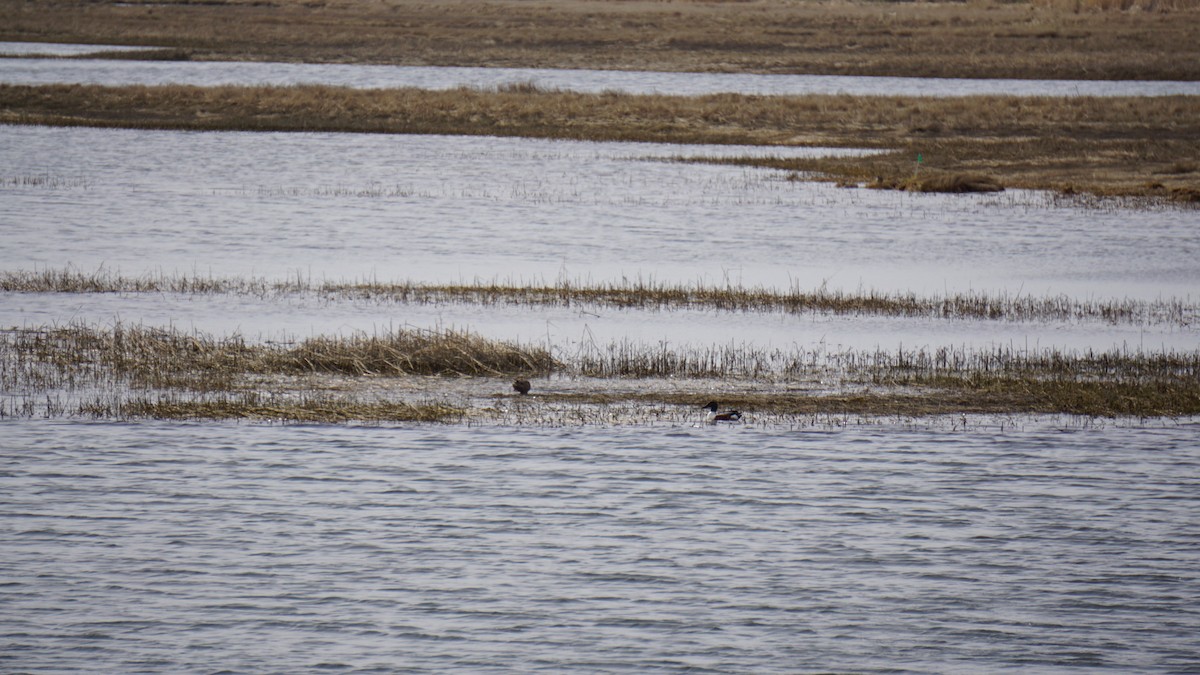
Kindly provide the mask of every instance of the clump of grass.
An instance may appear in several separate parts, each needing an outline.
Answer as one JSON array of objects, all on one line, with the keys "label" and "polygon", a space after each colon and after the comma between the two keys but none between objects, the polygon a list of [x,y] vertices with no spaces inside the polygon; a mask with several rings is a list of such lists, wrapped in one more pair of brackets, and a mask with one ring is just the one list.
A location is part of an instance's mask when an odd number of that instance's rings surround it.
[{"label": "clump of grass", "polygon": [[40,330],[14,330],[0,333],[0,381],[11,386],[37,384],[42,387],[77,386],[85,382],[125,382],[135,386],[160,389],[181,388],[196,391],[222,391],[240,388],[248,375],[279,375],[313,373],[392,376],[412,375],[483,376],[544,374],[559,366],[546,348],[524,347],[456,331],[397,330],[383,335],[309,338],[293,346],[249,343],[239,335],[218,338],[204,334],[118,324],[108,331],[80,325]]},{"label": "clump of grass", "polygon": [[666,377],[689,378],[751,378],[795,374],[798,370],[795,360],[776,350],[768,350],[744,344],[680,349],[663,342],[653,346],[622,339],[602,347],[594,346],[581,350],[574,360],[573,369],[583,376],[601,378],[662,378]]},{"label": "clump of grass", "polygon": [[310,338],[286,352],[270,355],[268,368],[307,372],[330,372],[354,375],[403,375],[407,374],[473,376],[494,376],[551,372],[558,365],[548,350],[538,347],[524,347],[502,341],[490,340],[467,332],[407,330],[380,336],[359,335],[348,338]]}]

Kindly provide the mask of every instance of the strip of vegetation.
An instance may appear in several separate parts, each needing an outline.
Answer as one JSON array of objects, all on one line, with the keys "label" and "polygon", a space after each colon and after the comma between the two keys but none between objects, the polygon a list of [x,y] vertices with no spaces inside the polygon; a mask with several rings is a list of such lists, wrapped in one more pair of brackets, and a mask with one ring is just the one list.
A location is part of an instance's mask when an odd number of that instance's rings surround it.
[{"label": "strip of vegetation", "polygon": [[[70,407],[51,398],[55,391],[79,399],[78,414],[105,418],[218,419],[272,419],[305,421],[440,420],[501,414],[493,405],[484,410],[464,405],[395,403],[373,386],[379,375],[399,377],[421,374],[497,376],[508,373],[556,373],[585,381],[629,381],[624,389],[578,387],[556,394],[552,380],[543,380],[529,397],[508,393],[507,378],[496,385],[493,397],[511,396],[523,406],[626,404],[696,406],[719,395],[723,403],[765,415],[845,414],[918,416],[957,413],[1059,413],[1098,416],[1166,417],[1200,415],[1200,353],[1082,352],[1004,348],[832,352],[822,348],[777,350],[744,345],[705,348],[625,343],[589,349],[555,360],[547,352],[454,335],[415,336],[417,341],[437,342],[438,365],[411,366],[419,359],[401,347],[410,337],[308,340],[295,347],[249,344],[236,337],[220,340],[165,330],[117,327],[112,330],[77,327],[11,331],[0,334],[0,388],[21,393],[0,406],[0,415],[64,414]],[[458,378],[445,376],[431,385],[453,397]],[[746,387],[728,387],[733,382],[760,383],[763,393],[746,393]],[[305,374],[325,374],[328,379],[290,379]],[[482,345],[474,354],[463,355],[463,345]],[[136,390],[167,393],[155,399]]]},{"label": "strip of vegetation", "polygon": [[323,86],[259,87],[0,85],[0,123],[198,130],[305,131],[493,135],[609,141],[862,147],[891,149],[882,155],[811,159],[764,159],[718,160],[820,174],[835,179],[879,187],[958,190],[974,176],[984,176],[993,189],[1008,187],[1167,198],[1200,203],[1200,173],[1195,170],[1195,157],[1200,156],[1200,97],[1027,97],[981,96],[958,98],[715,95],[695,97],[547,91],[532,87],[511,87],[496,91],[468,89],[433,91],[415,89],[367,90]]},{"label": "strip of vegetation", "polygon": [[16,329],[0,333],[0,385],[16,388],[70,388],[94,384],[122,384],[159,389],[177,388],[205,392],[245,388],[248,376],[320,373],[354,376],[377,375],[505,376],[546,374],[560,367],[546,348],[521,346],[457,331],[398,330],[387,334],[308,338],[293,345],[249,343],[238,335],[222,338],[165,329],[118,325],[108,330],[78,325],[40,330]]},{"label": "strip of vegetation", "polygon": [[[1016,378],[991,378],[985,383],[977,380],[949,379],[923,387],[900,390],[880,388],[847,393],[773,392],[768,394],[726,393],[719,396],[721,406],[742,411],[751,419],[784,419],[797,417],[828,416],[902,417],[909,418],[945,415],[1022,415],[1061,414],[1113,418],[1172,418],[1200,415],[1200,387],[1181,381],[1147,384],[1138,383],[1029,381]],[[582,406],[613,406],[634,402],[642,406],[671,405],[694,411],[717,396],[712,391],[686,392],[664,392],[612,394],[546,394],[543,400]]]},{"label": "strip of vegetation", "polygon": [[439,403],[412,404],[403,402],[360,401],[352,397],[310,397],[300,400],[269,400],[252,391],[238,396],[226,395],[205,399],[187,398],[170,395],[162,395],[154,398],[136,397],[126,400],[119,397],[96,398],[80,403],[77,412],[78,416],[96,419],[215,420],[245,420],[249,421],[329,424],[355,422],[401,422],[444,423],[461,421],[468,412],[462,408]]},{"label": "strip of vegetation", "polygon": [[59,0],[52,3],[0,0],[0,40],[20,40],[145,45],[178,48],[198,59],[251,60],[462,66],[631,69],[639,70],[1066,79],[1197,79],[1200,75],[1197,0],[1035,0],[1031,2],[631,2],[607,0],[558,0],[550,4],[515,0],[389,0],[385,2],[348,2],[337,0],[208,0],[197,2]]},{"label": "strip of vegetation", "polygon": [[522,285],[495,283],[448,284],[323,281],[315,282],[301,278],[283,280],[154,274],[129,276],[101,269],[95,272],[49,268],[38,271],[0,271],[0,291],[27,293],[136,293],[233,294],[267,297],[308,294],[326,299],[408,304],[464,304],[568,307],[574,305],[647,310],[699,309],[735,312],[767,312],[1012,321],[1096,321],[1113,324],[1193,326],[1200,322],[1200,305],[1179,299],[1139,300],[1132,299],[1080,300],[1068,296],[996,295],[980,292],[924,297],[909,293],[887,293],[876,291],[848,292],[824,288],[780,290],[760,287],[688,285],[639,280],[605,284],[562,281],[552,285]]},{"label": "strip of vegetation", "polygon": [[646,344],[627,340],[580,349],[566,365],[570,372],[596,378],[685,378],[723,380],[802,381],[816,379],[891,389],[963,386],[978,389],[992,378],[1022,382],[1094,382],[1113,383],[1181,382],[1187,387],[1200,388],[1200,352],[1085,351],[1079,352],[1054,349],[1023,349],[1012,346],[978,349],[940,347],[935,349],[853,350],[832,351],[820,345],[808,348],[799,345],[784,349],[742,344],[676,347],[663,343]]}]

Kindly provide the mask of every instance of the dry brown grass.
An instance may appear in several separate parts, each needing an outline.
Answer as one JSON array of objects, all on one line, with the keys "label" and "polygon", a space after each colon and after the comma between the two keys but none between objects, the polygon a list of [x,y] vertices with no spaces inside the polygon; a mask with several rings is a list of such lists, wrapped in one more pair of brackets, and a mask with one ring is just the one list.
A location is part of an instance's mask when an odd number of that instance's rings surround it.
[{"label": "dry brown grass", "polygon": [[1196,79],[1200,73],[1200,9],[1196,0],[1037,0],[1033,2],[782,2],[775,0],[732,2],[573,0],[539,3],[516,0],[380,0],[236,0],[113,2],[0,0],[0,39],[151,45],[185,50],[192,58],[445,65],[926,76],[1091,79]]},{"label": "dry brown grass", "polygon": [[190,334],[170,329],[118,325],[110,329],[76,326],[31,330],[13,330],[0,333],[0,385],[74,388],[81,383],[117,382],[145,388],[182,389],[205,392],[243,389],[251,376],[326,373],[354,376],[436,375],[441,376],[503,376],[544,374],[560,367],[546,348],[522,346],[455,331],[398,330],[379,335],[358,334],[347,337],[314,337],[291,344],[250,343],[238,335],[219,338],[199,333]]},{"label": "dry brown grass", "polygon": [[[1200,200],[1200,173],[1188,170],[1200,154],[1200,96],[1071,98],[984,96],[957,98],[872,97],[829,95],[764,97],[727,94],[696,97],[576,93],[520,88],[497,91],[358,90],[334,87],[110,87],[75,85],[35,86],[0,85],[0,122],[14,123],[209,130],[342,131],[389,133],[474,134],[621,141],[766,144],[890,148],[893,152],[866,157],[789,160],[747,159],[744,163],[822,174],[836,180],[900,188],[932,178],[958,185],[964,176],[981,176],[999,186],[1117,195],[1146,195],[1192,202]],[[925,161],[918,170],[917,154]]]},{"label": "dry brown grass", "polygon": [[558,365],[546,349],[486,339],[471,333],[452,331],[403,330],[383,335],[358,335],[347,338],[316,337],[307,339],[282,354],[270,354],[264,364],[266,371],[334,372],[352,375],[400,375],[407,374],[473,376],[491,376],[544,373],[554,370]]}]

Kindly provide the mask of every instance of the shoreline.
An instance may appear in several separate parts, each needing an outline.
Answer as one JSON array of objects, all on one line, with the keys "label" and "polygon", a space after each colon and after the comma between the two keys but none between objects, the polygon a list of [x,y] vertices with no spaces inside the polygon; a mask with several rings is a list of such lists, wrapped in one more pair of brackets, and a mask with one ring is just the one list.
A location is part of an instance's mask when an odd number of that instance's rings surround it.
[{"label": "shoreline", "polygon": [[[0,417],[88,417],[96,419],[245,419],[287,421],[463,421],[507,418],[509,405],[542,425],[607,420],[611,408],[621,409],[623,421],[669,416],[711,400],[771,419],[827,415],[917,418],[967,414],[1020,415],[1062,414],[1099,418],[1176,418],[1200,415],[1200,352],[1030,350],[1013,348],[860,350],[769,349],[745,345],[682,347],[621,341],[570,352],[547,345],[491,339],[466,331],[411,329],[255,343],[237,334],[224,337],[137,325],[104,327],[78,324],[0,330],[0,386],[11,395],[0,403]],[[532,380],[533,393],[516,396],[509,387],[514,377]]]},{"label": "shoreline", "polygon": [[832,95],[795,96],[583,94],[516,84],[496,90],[460,89],[439,91],[416,89],[361,90],[326,86],[197,86],[0,85],[0,124],[206,131],[247,131],[478,135],[599,141],[867,148],[886,152],[858,157],[788,159],[753,157],[716,160],[681,156],[682,161],[722,162],[777,169],[804,179],[829,180],[845,186],[952,192],[1014,188],[1051,191],[1068,196],[1129,197],[1189,205],[1200,205],[1200,96],[1073,98],[977,96],[950,99]]}]

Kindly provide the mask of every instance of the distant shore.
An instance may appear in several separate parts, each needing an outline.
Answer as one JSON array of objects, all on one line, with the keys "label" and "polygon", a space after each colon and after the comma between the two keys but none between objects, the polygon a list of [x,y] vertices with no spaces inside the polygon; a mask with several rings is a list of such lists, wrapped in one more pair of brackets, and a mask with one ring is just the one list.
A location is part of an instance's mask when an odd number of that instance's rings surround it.
[{"label": "distant shore", "polygon": [[50,3],[0,0],[0,40],[156,46],[199,60],[242,60],[456,66],[583,68],[672,71],[785,73],[964,78],[1200,80],[1200,3],[1196,0],[1034,0],[1030,2],[836,2],[757,0],[730,2],[638,2],[607,0],[557,0],[551,4],[509,0],[387,0],[379,3],[350,0],[214,0],[203,2],[96,2],[72,0]]}]

